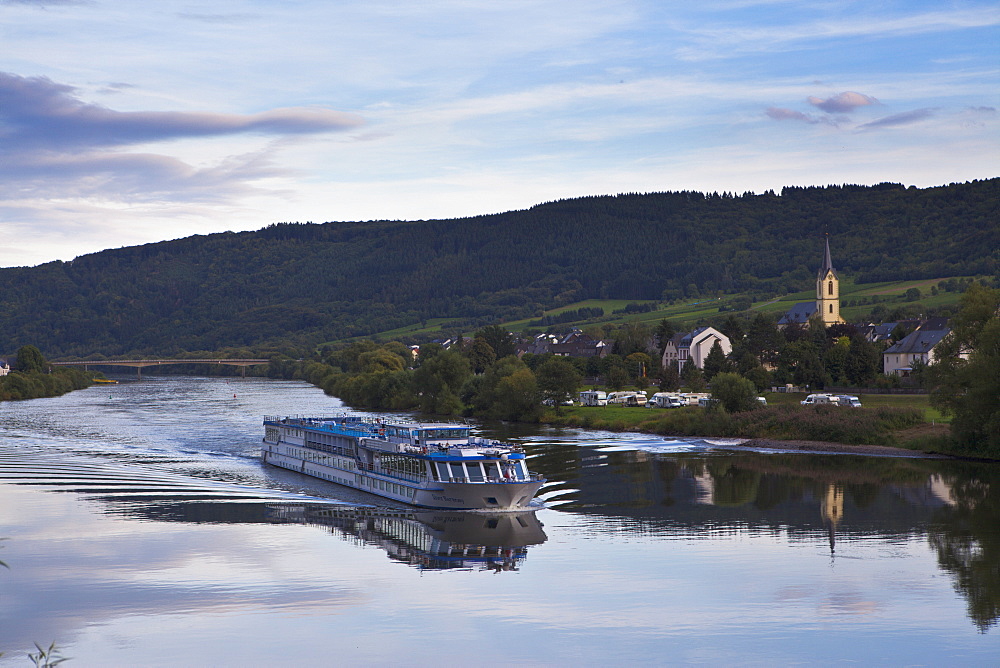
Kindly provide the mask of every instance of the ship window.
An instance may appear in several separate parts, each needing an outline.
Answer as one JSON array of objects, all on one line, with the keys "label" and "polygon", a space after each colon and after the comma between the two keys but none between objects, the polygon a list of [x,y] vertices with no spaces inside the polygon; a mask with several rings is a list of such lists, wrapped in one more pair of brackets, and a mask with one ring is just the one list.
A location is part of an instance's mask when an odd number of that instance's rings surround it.
[{"label": "ship window", "polygon": [[486,478],[500,478],[500,473],[497,462],[493,461],[488,461],[483,463]]},{"label": "ship window", "polygon": [[457,478],[466,478],[464,471],[463,466],[461,462],[453,462],[450,464],[452,477]]},{"label": "ship window", "polygon": [[484,479],[482,469],[479,462],[468,462],[466,465],[470,480],[474,482],[482,482]]},{"label": "ship window", "polygon": [[466,428],[444,428],[440,429],[430,429],[424,430],[424,436],[428,439],[468,439],[469,430]]},{"label": "ship window", "polygon": [[440,480],[447,480],[450,476],[447,463],[441,462],[437,462],[438,478]]},{"label": "ship window", "polygon": [[[487,497],[484,499],[488,504],[495,505],[499,505],[497,499],[494,497]],[[490,520],[490,522],[496,522],[496,520]],[[494,526],[488,528],[496,528],[495,523]]]}]

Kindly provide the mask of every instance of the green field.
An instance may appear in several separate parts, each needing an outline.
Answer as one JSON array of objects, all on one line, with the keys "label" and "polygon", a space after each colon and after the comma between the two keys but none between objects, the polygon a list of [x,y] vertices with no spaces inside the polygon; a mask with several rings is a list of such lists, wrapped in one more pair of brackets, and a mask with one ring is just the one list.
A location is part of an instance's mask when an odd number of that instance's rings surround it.
[{"label": "green field", "polygon": [[[788,310],[796,303],[815,299],[815,290],[808,290],[754,303],[748,311],[728,311],[719,309],[747,296],[744,292],[714,297],[705,297],[661,307],[650,312],[635,314],[614,314],[615,310],[622,310],[629,304],[660,304],[649,300],[597,299],[584,300],[545,311],[544,316],[555,316],[570,310],[599,307],[604,310],[604,317],[554,325],[556,329],[582,328],[593,325],[639,323],[652,327],[665,318],[681,329],[687,329],[731,313],[747,317],[756,313],[779,314]],[[885,298],[883,305],[890,309],[906,304],[914,305],[925,310],[959,303],[960,293],[941,290],[937,295],[930,295],[930,287],[950,278],[855,284],[853,278],[845,277],[840,281],[841,303],[862,298]],[[367,338],[385,340],[453,334],[460,319],[436,318],[425,322],[382,332]],[[849,321],[862,317],[870,312],[875,304],[841,307],[842,316]],[[518,332],[533,328],[530,323],[541,317],[525,319],[502,323],[509,331]],[[921,289],[921,299],[905,303],[901,298],[909,288]],[[472,330],[463,333],[471,334]]]}]

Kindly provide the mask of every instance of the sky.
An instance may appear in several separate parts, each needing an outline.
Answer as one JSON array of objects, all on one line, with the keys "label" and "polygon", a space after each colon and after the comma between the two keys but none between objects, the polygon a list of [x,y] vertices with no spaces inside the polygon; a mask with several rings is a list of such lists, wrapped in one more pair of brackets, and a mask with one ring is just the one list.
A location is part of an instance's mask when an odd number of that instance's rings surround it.
[{"label": "sky", "polygon": [[0,266],[31,266],[113,248],[216,232],[260,229],[274,223],[452,218],[527,208],[542,202],[588,195],[686,190],[743,193],[800,185],[896,183],[926,187],[1000,176],[1000,2],[976,0],[793,1],[779,0],[532,0],[478,1],[230,0],[216,3],[89,0],[0,0]]}]

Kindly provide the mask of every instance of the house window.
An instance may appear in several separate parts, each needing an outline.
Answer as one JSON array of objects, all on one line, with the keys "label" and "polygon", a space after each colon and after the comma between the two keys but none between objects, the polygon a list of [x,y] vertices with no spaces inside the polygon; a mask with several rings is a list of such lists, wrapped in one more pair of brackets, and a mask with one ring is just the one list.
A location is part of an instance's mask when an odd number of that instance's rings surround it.
[{"label": "house window", "polygon": [[828,284],[828,295],[833,295],[833,281],[829,281]]}]

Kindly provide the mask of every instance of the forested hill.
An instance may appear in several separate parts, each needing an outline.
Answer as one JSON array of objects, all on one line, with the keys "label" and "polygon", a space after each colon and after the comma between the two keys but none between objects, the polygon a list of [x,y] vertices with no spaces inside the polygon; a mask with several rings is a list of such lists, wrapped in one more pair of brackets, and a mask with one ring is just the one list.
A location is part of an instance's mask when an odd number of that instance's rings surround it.
[{"label": "forested hill", "polygon": [[376,332],[434,317],[467,317],[470,324],[535,315],[541,309],[589,298],[666,299],[736,291],[775,295],[811,287],[821,257],[823,233],[829,233],[836,269],[863,282],[995,273],[1000,265],[1000,179],[922,189],[897,185],[784,188],[781,193],[740,196],[683,192],[591,197],[547,203],[522,211],[446,221],[299,224],[276,224],[256,232],[215,234],[107,251],[35,267],[0,269],[0,352],[31,342],[51,356],[180,352],[242,346],[262,350],[291,343],[301,345]]}]

